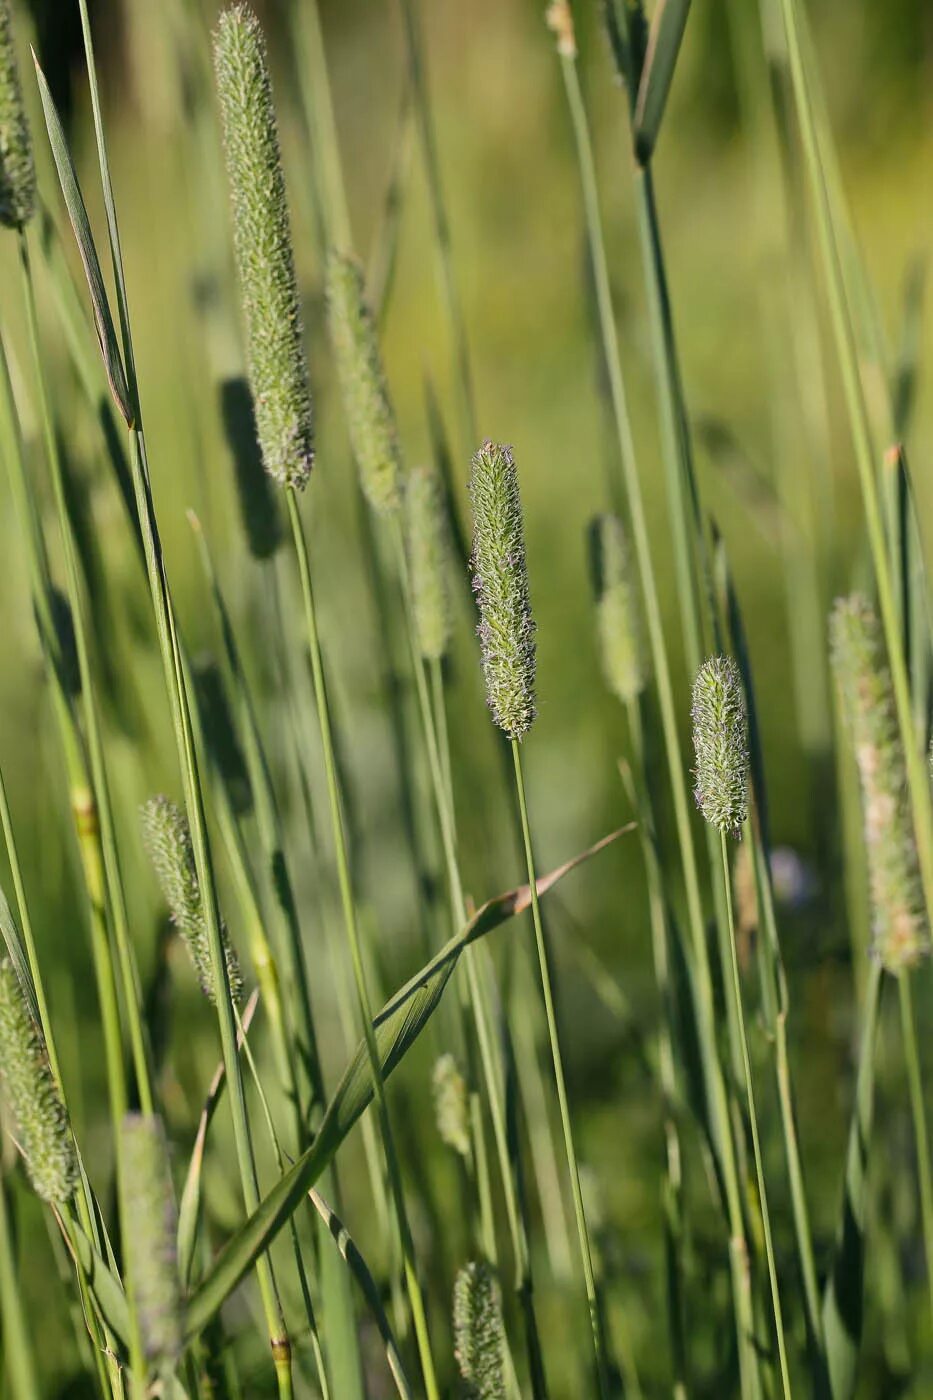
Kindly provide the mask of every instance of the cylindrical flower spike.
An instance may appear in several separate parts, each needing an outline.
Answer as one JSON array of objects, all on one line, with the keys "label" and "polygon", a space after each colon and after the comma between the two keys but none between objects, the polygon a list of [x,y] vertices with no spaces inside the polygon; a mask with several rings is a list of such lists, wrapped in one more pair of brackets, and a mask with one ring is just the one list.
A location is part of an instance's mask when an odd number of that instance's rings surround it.
[{"label": "cylindrical flower spike", "polygon": [[182,1349],[182,1322],[181,1295],[176,1251],[177,1217],[164,1128],[160,1117],[126,1114],[121,1126],[122,1169],[120,1178],[122,1222],[130,1288],[140,1332],[143,1354],[157,1371],[171,1373]]},{"label": "cylindrical flower spike", "polygon": [[830,620],[831,658],[859,774],[872,911],[874,951],[887,971],[894,975],[913,965],[929,951],[930,939],[922,892],[916,843],[910,815],[905,760],[899,738],[892,682],[886,661],[880,625],[876,614],[865,599],[856,595],[836,601]]},{"label": "cylindrical flower spike", "polygon": [[335,250],[329,256],[327,270],[327,299],[330,333],[352,449],[357,462],[362,488],[372,508],[379,513],[390,513],[399,507],[401,499],[401,451],[395,418],[384,373],[374,322],[365,298],[363,271],[356,260]]},{"label": "cylindrical flower spike", "polygon": [[694,683],[692,707],[693,735],[696,758],[696,779],[695,798],[704,818],[723,833],[738,837],[747,815],[748,795],[749,754],[746,707],[739,668],[732,657],[714,656],[702,664]]},{"label": "cylindrical flower spike", "polygon": [[506,1392],[504,1370],[504,1330],[500,1289],[494,1270],[487,1262],[472,1262],[461,1269],[455,1279],[453,1310],[455,1356],[463,1383],[462,1394],[469,1400],[504,1400]]},{"label": "cylindrical flower spike", "polygon": [[15,970],[8,958],[0,962],[0,1072],[15,1123],[17,1137],[23,1152],[27,1171],[36,1193],[45,1201],[63,1205],[72,1195],[78,1180],[78,1163],[66,1109],[50,1069],[44,1037],[30,1010]]},{"label": "cylindrical flower spike", "polygon": [[258,437],[266,470],[277,482],[300,490],[306,485],[313,463],[313,418],[286,195],[266,52],[260,24],[248,6],[237,4],[222,13],[215,36],[214,57],[231,200],[235,256]]},{"label": "cylindrical flower spike", "polygon": [[36,180],[32,146],[16,60],[10,0],[0,0],[0,223],[11,228],[23,228],[31,218],[35,207]]},{"label": "cylindrical flower spike", "polygon": [[407,551],[409,563],[415,627],[420,653],[427,660],[440,660],[447,650],[451,632],[448,542],[443,501],[436,473],[429,467],[418,467],[410,473],[405,483],[404,502]]},{"label": "cylindrical flower spike", "polygon": [[469,1115],[467,1089],[465,1081],[452,1054],[447,1053],[440,1056],[435,1064],[432,1077],[432,1086],[436,1118],[439,1134],[443,1142],[466,1159],[470,1154]]},{"label": "cylindrical flower spike", "polygon": [[469,486],[474,520],[472,559],[473,587],[480,613],[479,632],[487,700],[495,722],[510,739],[521,740],[529,730],[535,717],[535,679],[536,667],[535,628],[531,608],[518,477],[511,448],[486,441],[473,459]]},{"label": "cylindrical flower spike", "polygon": [[608,688],[624,703],[634,700],[646,685],[637,600],[631,577],[630,554],[624,526],[617,516],[605,513],[594,520],[591,529],[592,550],[597,599],[597,623],[603,672]]},{"label": "cylindrical flower spike", "polygon": [[[187,948],[203,991],[215,1004],[217,995],[201,895],[196,869],[188,821],[184,813],[166,797],[160,795],[149,800],[142,809],[141,816],[144,841],[173,923]],[[221,930],[230,993],[236,1005],[242,1000],[243,984],[238,960],[224,926]]]}]

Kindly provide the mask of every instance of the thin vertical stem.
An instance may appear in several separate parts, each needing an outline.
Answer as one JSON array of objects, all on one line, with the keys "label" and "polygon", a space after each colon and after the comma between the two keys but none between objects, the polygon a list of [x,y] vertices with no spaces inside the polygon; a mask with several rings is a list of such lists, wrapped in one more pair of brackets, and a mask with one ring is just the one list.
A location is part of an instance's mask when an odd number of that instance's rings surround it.
[{"label": "thin vertical stem", "polygon": [[904,1051],[915,1138],[924,1247],[930,1306],[933,1314],[933,1187],[931,1187],[930,1152],[920,1061],[917,1041],[910,971],[903,971],[897,979],[898,984]]}]

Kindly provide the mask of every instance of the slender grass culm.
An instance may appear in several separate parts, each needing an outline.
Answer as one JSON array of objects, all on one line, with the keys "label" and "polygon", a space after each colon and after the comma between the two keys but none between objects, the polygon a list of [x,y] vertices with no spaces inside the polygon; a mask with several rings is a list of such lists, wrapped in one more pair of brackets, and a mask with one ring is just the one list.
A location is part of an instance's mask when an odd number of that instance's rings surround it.
[{"label": "slender grass culm", "polygon": [[479,615],[478,630],[487,701],[494,723],[504,732],[511,745],[541,983],[592,1332],[600,1395],[608,1397],[609,1373],[589,1233],[587,1227],[558,1030],[549,959],[537,893],[534,855],[529,823],[520,745],[532,727],[536,712],[535,689],[536,665],[535,626],[531,606],[518,475],[511,448],[487,440],[473,457],[469,487],[474,523],[471,568]]},{"label": "slender grass culm", "polygon": [[741,1046],[750,1126],[752,1138],[783,1391],[786,1400],[791,1394],[781,1304],[772,1236],[749,1049],[743,1008],[727,843],[727,836],[739,838],[748,813],[749,753],[747,715],[739,668],[731,657],[715,656],[704,662],[694,682],[692,704],[693,738],[696,757],[696,802],[706,821],[719,831],[722,873],[731,945],[732,991]]},{"label": "slender grass culm", "polygon": [[[258,20],[246,5],[235,5],[222,13],[215,39],[215,72],[223,126],[240,299],[243,306],[251,389],[257,405],[267,393],[281,406],[278,419],[268,424],[274,435],[266,439],[258,409],[256,414],[265,470],[284,487],[301,584],[342,909],[353,968],[361,1027],[371,1068],[406,1283],[424,1381],[429,1400],[439,1396],[421,1285],[418,1277],[399,1164],[386,1100],[361,943],[308,552],[297,497],[308,481],[312,459],[310,393],[299,326],[297,287],[284,180],[265,44]],[[398,489],[390,453],[388,469],[379,454],[386,444],[364,438],[362,448],[373,471],[372,490],[384,509],[392,509]],[[359,407],[377,415],[384,396],[364,376]],[[360,334],[352,319],[346,327],[348,354]],[[338,264],[346,278],[353,278],[352,264]],[[307,434],[291,433],[293,424],[301,424]]]}]

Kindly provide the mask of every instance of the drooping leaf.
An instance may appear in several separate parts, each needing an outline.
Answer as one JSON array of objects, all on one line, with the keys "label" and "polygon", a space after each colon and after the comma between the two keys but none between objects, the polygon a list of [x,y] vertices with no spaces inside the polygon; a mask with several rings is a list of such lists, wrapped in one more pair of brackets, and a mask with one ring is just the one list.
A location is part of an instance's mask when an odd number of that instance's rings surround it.
[{"label": "drooping leaf", "polygon": [[[189,1340],[205,1327],[260,1254],[265,1251],[330,1161],[373,1097],[372,1071],[366,1045],[361,1041],[330,1102],[315,1140],[268,1194],[222,1251],[189,1301],[185,1332]],[[390,999],[374,1019],[374,1030],[383,1079],[388,1078],[410,1048],[433,1013],[465,947],[530,906],[530,886],[522,885],[485,903],[455,937]],[[606,837],[537,881],[538,896],[542,896],[574,868],[635,827],[633,823]]]}]

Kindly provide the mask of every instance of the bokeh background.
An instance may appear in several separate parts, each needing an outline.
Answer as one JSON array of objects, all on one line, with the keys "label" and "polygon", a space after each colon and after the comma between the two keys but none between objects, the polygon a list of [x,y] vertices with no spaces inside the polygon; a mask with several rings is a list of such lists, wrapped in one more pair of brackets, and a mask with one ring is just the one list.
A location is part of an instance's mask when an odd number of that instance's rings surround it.
[{"label": "bokeh background", "polygon": [[[821,1260],[831,1245],[850,1097],[859,918],[842,880],[830,703],[820,630],[832,597],[859,578],[865,556],[858,488],[828,342],[819,276],[781,280],[781,202],[768,196],[747,93],[750,5],[695,0],[655,162],[658,202],[703,499],[725,537],[744,609],[760,709],[774,838],[789,870],[781,921],[807,1181]],[[555,865],[629,816],[615,762],[627,744],[622,714],[600,680],[585,534],[589,518],[617,500],[618,467],[594,329],[578,175],[560,70],[538,0],[432,0],[422,6],[429,83],[481,434],[513,443],[521,476],[539,646],[539,718],[525,754],[541,867]],[[311,719],[301,663],[269,653],[269,609],[297,606],[288,562],[263,568],[247,552],[217,386],[241,368],[220,150],[210,92],[209,35],[216,7],[182,0],[100,0],[92,7],[159,519],[183,626],[194,651],[218,649],[186,509],[202,519],[261,694],[302,893],[312,975],[331,1074],[344,1062],[331,965],[315,921],[329,897],[311,860],[301,789],[289,762],[288,725]],[[447,933],[429,883],[440,867],[416,792],[417,863],[412,858],[369,529],[358,495],[327,346],[310,151],[285,0],[257,5],[270,36],[318,422],[318,462],[305,505],[360,861],[360,883],[386,989],[403,980]],[[572,879],[549,906],[575,1115],[602,1222],[614,1321],[646,1394],[663,1394],[667,1376],[660,1220],[662,1141],[652,1042],[657,1019],[643,874],[632,838]],[[813,0],[809,7],[844,189],[893,362],[917,368],[909,440],[921,521],[932,519],[933,394],[927,372],[933,340],[921,293],[933,219],[933,10],[922,0]],[[387,369],[409,463],[435,455],[440,419],[462,520],[469,456],[417,139],[405,110],[408,62],[394,0],[324,0],[321,9],[355,243],[377,280],[384,265],[387,191],[394,177],[402,200],[382,331]],[[102,1170],[109,1160],[102,1055],[64,790],[6,479],[0,476],[0,748],[76,1101],[79,1132]],[[140,963],[147,983],[162,975],[160,908],[140,851],[135,808],[154,789],[178,793],[162,681],[130,535],[98,432],[71,369],[51,297],[41,307],[56,373],[56,414],[72,474],[108,697],[106,724]],[[581,70],[593,131],[628,395],[687,744],[689,679],[682,666],[625,114],[595,0],[576,5]],[[516,882],[522,872],[497,743],[484,708],[468,593],[462,588],[448,680],[466,882],[477,901]],[[922,1272],[913,1197],[881,1178],[873,1209],[893,1221],[872,1282],[864,1395],[933,1393],[915,1360],[920,1291],[905,1302],[899,1280]],[[104,231],[77,9],[67,0],[20,5],[23,68],[46,202],[72,256],[28,65],[28,27],[67,121],[95,228]],[[168,1043],[165,1088],[176,1141],[187,1144],[217,1052],[211,1017],[176,955],[159,1015]],[[438,1275],[463,1246],[443,1208],[457,1184],[434,1134],[429,1088],[431,1059],[445,1045],[443,1020],[401,1073],[393,1094],[437,1212],[416,1222]],[[692,1153],[687,1192],[698,1201],[691,1243],[693,1321],[701,1360],[729,1342],[727,1277],[698,1152]],[[43,1317],[43,1362],[51,1393],[66,1393],[72,1354],[69,1321],[42,1218],[23,1195],[27,1294]],[[28,442],[39,461],[12,247],[0,247],[4,295],[0,311]],[[912,1147],[895,1049],[880,1106],[885,1155],[909,1163]],[[356,1138],[346,1147],[347,1220],[368,1256],[380,1260]],[[570,1246],[535,1250],[543,1315],[563,1328]],[[212,1154],[211,1207],[221,1224],[237,1218],[230,1154]],[[809,327],[812,372],[795,377],[792,319]],[[661,745],[654,793],[672,852]],[[496,961],[514,967],[502,945],[531,937],[523,924],[497,934]],[[563,1344],[571,1355],[586,1343],[570,1325]],[[814,534],[799,525],[816,500]],[[795,221],[802,266],[809,236]],[[928,1026],[929,983],[919,996]],[[532,1163],[546,1187],[548,1162]]]}]

